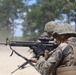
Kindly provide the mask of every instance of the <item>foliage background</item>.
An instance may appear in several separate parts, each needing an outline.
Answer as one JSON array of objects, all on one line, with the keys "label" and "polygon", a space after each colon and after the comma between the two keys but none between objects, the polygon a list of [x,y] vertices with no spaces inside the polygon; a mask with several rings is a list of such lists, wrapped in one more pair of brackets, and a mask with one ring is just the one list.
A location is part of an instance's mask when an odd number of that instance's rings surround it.
[{"label": "foliage background", "polygon": [[12,38],[10,39],[16,38],[16,39],[18,38],[14,36],[16,27],[19,26],[19,23],[14,20],[20,19],[23,20],[21,26],[22,24],[22,33],[23,31],[22,39],[27,40],[31,40],[33,39],[29,39],[34,37],[35,38],[39,37],[42,33],[43,33],[45,24],[46,24],[46,22],[53,20],[55,20],[53,21],[59,20],[60,23],[64,22],[68,22],[69,23],[73,21],[76,22],[76,0],[33,0],[34,2],[32,5],[32,0],[0,0],[0,37],[1,39],[5,39],[7,37]]}]

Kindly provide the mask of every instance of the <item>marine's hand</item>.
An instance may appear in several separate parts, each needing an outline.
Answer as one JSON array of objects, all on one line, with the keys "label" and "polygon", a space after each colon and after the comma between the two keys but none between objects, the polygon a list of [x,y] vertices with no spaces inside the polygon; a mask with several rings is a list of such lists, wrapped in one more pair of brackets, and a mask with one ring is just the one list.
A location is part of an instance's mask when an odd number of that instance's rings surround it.
[{"label": "marine's hand", "polygon": [[44,55],[46,61],[52,54],[53,54],[54,50],[51,51],[45,50],[45,54]]},{"label": "marine's hand", "polygon": [[29,60],[34,63],[38,62],[37,61],[37,59],[35,58],[30,58]]},{"label": "marine's hand", "polygon": [[51,55],[56,51],[54,50],[53,50],[48,53],[50,55]]}]

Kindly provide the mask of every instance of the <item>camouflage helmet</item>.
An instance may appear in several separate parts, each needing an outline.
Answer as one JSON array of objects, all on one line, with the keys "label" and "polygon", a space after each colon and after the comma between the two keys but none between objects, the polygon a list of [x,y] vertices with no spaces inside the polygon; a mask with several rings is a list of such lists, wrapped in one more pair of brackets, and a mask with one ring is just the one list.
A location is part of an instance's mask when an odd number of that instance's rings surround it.
[{"label": "camouflage helmet", "polygon": [[65,23],[63,23],[59,25],[54,29],[54,31],[53,35],[55,36],[57,33],[58,35],[65,34],[69,34],[76,35],[76,33],[73,27],[74,26],[69,25],[71,24]]},{"label": "camouflage helmet", "polygon": [[44,29],[45,32],[49,32],[54,31],[54,29],[57,24],[56,25],[55,21],[50,21],[46,23]]}]

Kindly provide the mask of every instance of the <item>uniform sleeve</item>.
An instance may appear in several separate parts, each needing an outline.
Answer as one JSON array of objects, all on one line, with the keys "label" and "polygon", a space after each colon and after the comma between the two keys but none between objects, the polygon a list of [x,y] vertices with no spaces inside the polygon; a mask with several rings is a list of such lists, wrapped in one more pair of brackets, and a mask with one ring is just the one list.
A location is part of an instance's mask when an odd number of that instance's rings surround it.
[{"label": "uniform sleeve", "polygon": [[35,66],[36,70],[42,74],[43,75],[49,75],[55,70],[59,63],[62,57],[62,52],[58,47],[55,52],[47,59],[49,60],[45,60],[44,58],[41,57],[41,59],[40,57]]},{"label": "uniform sleeve", "polygon": [[70,49],[68,51],[66,50],[68,52],[65,53],[65,57],[62,63],[62,65],[66,66],[70,66],[73,65],[74,57],[74,51],[72,47],[71,46],[67,49]]}]

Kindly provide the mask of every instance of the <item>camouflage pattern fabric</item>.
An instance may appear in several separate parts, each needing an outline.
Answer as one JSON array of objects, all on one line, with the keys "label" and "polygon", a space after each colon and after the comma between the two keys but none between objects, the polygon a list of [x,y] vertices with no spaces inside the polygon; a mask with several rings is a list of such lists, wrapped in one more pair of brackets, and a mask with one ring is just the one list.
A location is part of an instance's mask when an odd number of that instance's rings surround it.
[{"label": "camouflage pattern fabric", "polygon": [[68,42],[70,45],[76,43],[76,37],[70,37],[68,40]]},{"label": "camouflage pattern fabric", "polygon": [[[43,75],[47,75],[54,74],[57,68],[59,67],[72,66],[73,65],[74,57],[74,48],[72,48],[71,44],[68,43],[72,43],[73,39],[71,39],[69,38],[66,44],[66,42],[60,44],[54,51],[50,57],[49,57],[46,61],[44,57],[40,57],[35,66],[36,70],[42,74]],[[54,35],[59,34],[57,35],[66,34],[72,34],[76,35],[76,33],[72,27],[70,27],[72,26],[66,23],[64,24],[62,24],[56,27],[55,30],[53,34],[56,34]]]},{"label": "camouflage pattern fabric", "polygon": [[76,66],[76,37],[72,37],[68,39],[68,42],[72,47],[74,51],[74,58],[73,65]]},{"label": "camouflage pattern fabric", "polygon": [[[64,54],[63,55],[63,50],[65,54],[64,60],[63,60],[61,65],[59,66],[71,66],[73,61],[73,57],[74,59],[73,54],[74,54],[73,50],[71,46],[67,46],[69,45],[66,43],[61,43],[55,50],[55,51],[46,61],[45,58],[41,57],[37,62],[35,66],[36,70],[42,74],[43,75],[49,75],[53,73],[57,68],[57,67],[60,63],[62,59]],[[66,51],[67,51],[67,52],[66,53]]]},{"label": "camouflage pattern fabric", "polygon": [[49,32],[54,31],[55,26],[56,28],[57,23],[54,22],[56,21],[49,21],[51,22],[47,22],[45,25],[44,30],[45,32]]},{"label": "camouflage pattern fabric", "polygon": [[76,33],[74,29],[70,24],[66,23],[63,23],[59,25],[54,29],[54,33],[53,34],[57,33],[57,34],[61,35],[62,34],[72,34],[76,35]]}]

